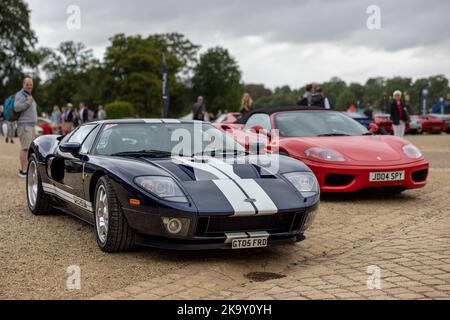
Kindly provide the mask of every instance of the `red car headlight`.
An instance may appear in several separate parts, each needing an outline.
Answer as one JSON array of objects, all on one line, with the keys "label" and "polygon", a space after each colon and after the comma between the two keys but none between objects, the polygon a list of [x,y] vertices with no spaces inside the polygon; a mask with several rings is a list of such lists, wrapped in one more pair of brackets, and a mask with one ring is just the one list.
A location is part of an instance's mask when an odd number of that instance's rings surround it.
[{"label": "red car headlight", "polygon": [[344,162],[345,158],[339,153],[338,152],[331,149],[327,149],[319,147],[313,147],[305,151],[305,155],[308,157],[314,158],[327,161],[334,162]]},{"label": "red car headlight", "polygon": [[411,144],[408,144],[403,146],[403,151],[404,153],[408,158],[417,159],[422,157],[422,154],[418,148]]}]

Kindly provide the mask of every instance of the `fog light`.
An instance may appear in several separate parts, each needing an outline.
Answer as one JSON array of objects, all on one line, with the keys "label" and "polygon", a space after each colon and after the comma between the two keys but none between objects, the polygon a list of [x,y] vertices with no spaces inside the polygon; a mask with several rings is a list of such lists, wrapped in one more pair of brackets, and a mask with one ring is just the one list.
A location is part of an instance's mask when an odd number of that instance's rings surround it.
[{"label": "fog light", "polygon": [[173,235],[184,236],[188,234],[190,224],[190,220],[185,218],[179,218],[163,217],[162,220],[164,225],[167,232]]}]

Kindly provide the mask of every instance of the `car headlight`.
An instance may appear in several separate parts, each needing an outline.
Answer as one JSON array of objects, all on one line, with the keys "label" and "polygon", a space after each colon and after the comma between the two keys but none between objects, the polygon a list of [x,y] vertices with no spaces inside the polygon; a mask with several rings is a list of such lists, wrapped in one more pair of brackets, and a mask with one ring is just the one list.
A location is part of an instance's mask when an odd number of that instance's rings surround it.
[{"label": "car headlight", "polygon": [[319,147],[313,147],[305,151],[305,155],[308,157],[314,158],[327,161],[336,162],[344,162],[345,158],[339,153],[338,152],[331,149],[327,149]]},{"label": "car headlight", "polygon": [[418,148],[411,144],[408,144],[403,146],[403,151],[404,153],[408,158],[417,159],[422,157],[422,154]]},{"label": "car headlight", "polygon": [[159,176],[144,176],[140,177],[135,177],[134,181],[138,186],[151,193],[161,198],[169,201],[178,202],[188,202],[186,196],[178,185],[173,179],[169,177]]},{"label": "car headlight", "polygon": [[301,193],[303,197],[308,197],[316,195],[320,192],[319,185],[317,180],[313,173],[305,172],[295,172],[291,173],[284,174],[284,177],[289,180],[292,185]]}]

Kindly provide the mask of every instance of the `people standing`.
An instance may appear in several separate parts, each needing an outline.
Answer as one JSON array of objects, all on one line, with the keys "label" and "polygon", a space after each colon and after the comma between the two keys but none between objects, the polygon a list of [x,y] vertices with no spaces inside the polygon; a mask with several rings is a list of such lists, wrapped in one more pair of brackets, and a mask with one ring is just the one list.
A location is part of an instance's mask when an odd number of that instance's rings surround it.
[{"label": "people standing", "polygon": [[393,99],[390,106],[390,117],[393,123],[394,135],[398,137],[403,137],[405,133],[406,124],[409,118],[408,111],[405,104],[402,100],[402,91],[396,90],[393,95]]},{"label": "people standing", "polygon": [[297,105],[302,106],[306,106],[310,107],[312,102],[311,100],[314,90],[314,85],[312,84],[308,84],[306,87],[306,91],[302,97],[298,100]]},{"label": "people standing", "polygon": [[241,103],[241,107],[240,110],[241,116],[243,116],[250,112],[253,108],[253,101],[249,93],[245,93],[243,96]]},{"label": "people standing", "polygon": [[74,109],[73,112],[73,118],[72,125],[74,129],[78,127],[80,124],[80,122],[79,113],[77,109]]},{"label": "people standing", "polygon": [[67,103],[66,108],[64,115],[64,121],[65,125],[64,129],[64,133],[69,133],[73,129],[74,113],[73,106],[71,103]]},{"label": "people standing", "polygon": [[30,77],[26,77],[23,82],[23,87],[20,91],[16,93],[14,100],[14,110],[20,114],[17,121],[18,130],[17,130],[21,145],[20,156],[20,163],[21,167],[18,176],[25,179],[27,173],[28,157],[28,150],[34,138],[34,132],[37,121],[37,105],[32,95],[33,87],[33,79]]},{"label": "people standing", "polygon": [[412,113],[411,104],[410,96],[409,94],[405,92],[405,99],[404,97],[405,106],[409,115],[413,114]]},{"label": "people standing", "polygon": [[206,111],[206,107],[204,103],[204,99],[201,95],[197,98],[197,102],[194,104],[192,108],[193,120],[202,121],[206,120],[205,119]]},{"label": "people standing", "polygon": [[106,118],[106,111],[104,109],[103,105],[99,105],[98,108],[97,113],[97,117],[96,115],[97,120],[105,120]]},{"label": "people standing", "polygon": [[55,133],[59,133],[61,130],[61,118],[62,120],[61,112],[59,106],[55,105],[53,108],[52,114],[51,115],[51,119],[53,131]]},{"label": "people standing", "polygon": [[79,120],[80,124],[84,124],[89,122],[89,110],[86,105],[86,104],[82,102],[82,103],[79,104]]},{"label": "people standing", "polygon": [[314,94],[311,97],[311,106],[314,107],[322,108],[327,109],[331,109],[331,106],[328,99],[325,95],[322,88],[320,87],[316,87],[315,90]]}]

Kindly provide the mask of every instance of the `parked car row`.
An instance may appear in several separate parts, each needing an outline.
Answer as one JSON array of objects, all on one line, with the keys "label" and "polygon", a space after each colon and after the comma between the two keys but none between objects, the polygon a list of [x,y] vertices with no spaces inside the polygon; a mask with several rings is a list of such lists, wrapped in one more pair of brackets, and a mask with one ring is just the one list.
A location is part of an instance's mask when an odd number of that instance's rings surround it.
[{"label": "parked car row", "polygon": [[[443,132],[450,133],[450,115],[430,114],[425,116],[411,115],[409,124],[406,124],[406,134],[420,134],[424,133],[439,134]],[[354,112],[344,112],[344,114],[357,121],[367,128],[372,124],[376,124],[381,133],[393,135],[393,124],[389,114],[376,114],[373,120],[362,114]]]}]

